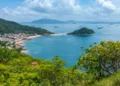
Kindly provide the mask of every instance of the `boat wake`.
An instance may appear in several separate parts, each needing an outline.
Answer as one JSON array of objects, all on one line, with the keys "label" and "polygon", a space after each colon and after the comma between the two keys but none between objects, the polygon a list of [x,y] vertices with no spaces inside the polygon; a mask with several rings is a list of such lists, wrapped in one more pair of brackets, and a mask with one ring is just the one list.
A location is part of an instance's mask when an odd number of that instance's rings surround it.
[{"label": "boat wake", "polygon": [[58,33],[57,34],[53,34],[50,36],[67,36],[67,33]]}]

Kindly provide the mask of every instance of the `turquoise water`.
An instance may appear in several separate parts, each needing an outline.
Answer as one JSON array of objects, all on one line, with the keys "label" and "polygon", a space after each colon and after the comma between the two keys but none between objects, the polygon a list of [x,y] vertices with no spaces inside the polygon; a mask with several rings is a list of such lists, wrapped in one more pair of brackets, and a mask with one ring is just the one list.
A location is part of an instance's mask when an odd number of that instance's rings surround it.
[{"label": "turquoise water", "polygon": [[[54,56],[58,56],[64,60],[66,63],[67,61],[66,67],[71,67],[74,63],[75,65],[81,53],[82,55],[83,51],[83,50],[80,49],[80,46],[83,46],[84,49],[88,48],[90,44],[94,44],[92,43],[97,42],[97,44],[101,41],[106,40],[110,40],[115,41],[120,40],[120,25],[116,24],[111,25],[109,24],[54,24],[45,24],[41,25],[35,24],[32,26],[41,27],[42,27],[48,30],[52,31],[56,33],[68,33],[80,28],[81,27],[87,27],[93,29],[95,32],[95,34],[88,36],[69,36],[65,35],[53,36],[44,36],[36,38],[26,42],[24,45],[27,50],[28,50],[27,53],[28,54],[34,57],[39,58],[46,60],[51,60]],[[101,29],[97,29],[97,27],[104,27]],[[56,26],[59,28],[54,28],[54,26]]]}]

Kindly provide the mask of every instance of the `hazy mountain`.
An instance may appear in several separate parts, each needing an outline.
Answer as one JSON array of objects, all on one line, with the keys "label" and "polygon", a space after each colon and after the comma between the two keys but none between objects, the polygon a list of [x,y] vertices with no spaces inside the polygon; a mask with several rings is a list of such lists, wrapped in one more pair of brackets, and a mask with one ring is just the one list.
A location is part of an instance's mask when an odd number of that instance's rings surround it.
[{"label": "hazy mountain", "polygon": [[61,21],[53,19],[40,19],[38,20],[32,21],[32,23],[36,23],[47,24],[53,24],[60,23],[64,23],[64,21]]},{"label": "hazy mountain", "polygon": [[76,23],[78,22],[73,20],[63,21],[52,19],[40,19],[38,20],[33,21],[30,23],[35,23],[48,24],[60,24],[63,23],[61,24],[66,23]]},{"label": "hazy mountain", "polygon": [[103,24],[120,24],[120,22],[110,22],[96,21],[76,21],[74,20],[62,21],[54,19],[48,19],[44,18],[44,19],[35,20],[29,23],[34,23],[47,24],[58,24],[71,23],[75,24],[78,23],[87,23],[90,24],[88,23],[93,24],[100,24],[98,23]]}]

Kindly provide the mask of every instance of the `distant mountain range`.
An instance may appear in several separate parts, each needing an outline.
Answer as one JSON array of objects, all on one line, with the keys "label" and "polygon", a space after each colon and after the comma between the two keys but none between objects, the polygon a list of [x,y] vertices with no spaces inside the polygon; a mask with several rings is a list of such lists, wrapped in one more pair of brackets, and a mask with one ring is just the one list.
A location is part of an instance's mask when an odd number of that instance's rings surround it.
[{"label": "distant mountain range", "polygon": [[93,24],[100,24],[98,23],[105,24],[120,24],[120,22],[105,22],[95,21],[97,22],[93,21],[75,21],[73,20],[63,21],[52,19],[44,19],[46,18],[43,19],[35,20],[29,23],[33,23],[46,24],[59,24],[72,23],[74,24],[79,23],[86,23],[90,24],[88,23]]},{"label": "distant mountain range", "polygon": [[38,20],[32,21],[32,23],[40,23],[45,24],[43,23],[48,24],[52,24],[59,23],[63,23],[63,21],[56,20],[52,19],[40,19]]}]

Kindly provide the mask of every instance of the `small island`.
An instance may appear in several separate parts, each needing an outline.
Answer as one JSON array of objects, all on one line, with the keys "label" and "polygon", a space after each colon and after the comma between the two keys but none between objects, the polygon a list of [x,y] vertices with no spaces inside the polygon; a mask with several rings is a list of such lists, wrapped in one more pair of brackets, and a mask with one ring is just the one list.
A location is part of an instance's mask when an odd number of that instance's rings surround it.
[{"label": "small island", "polygon": [[71,33],[66,34],[68,35],[89,35],[95,33],[92,29],[89,29],[85,27],[82,28],[77,30],[76,30]]}]

